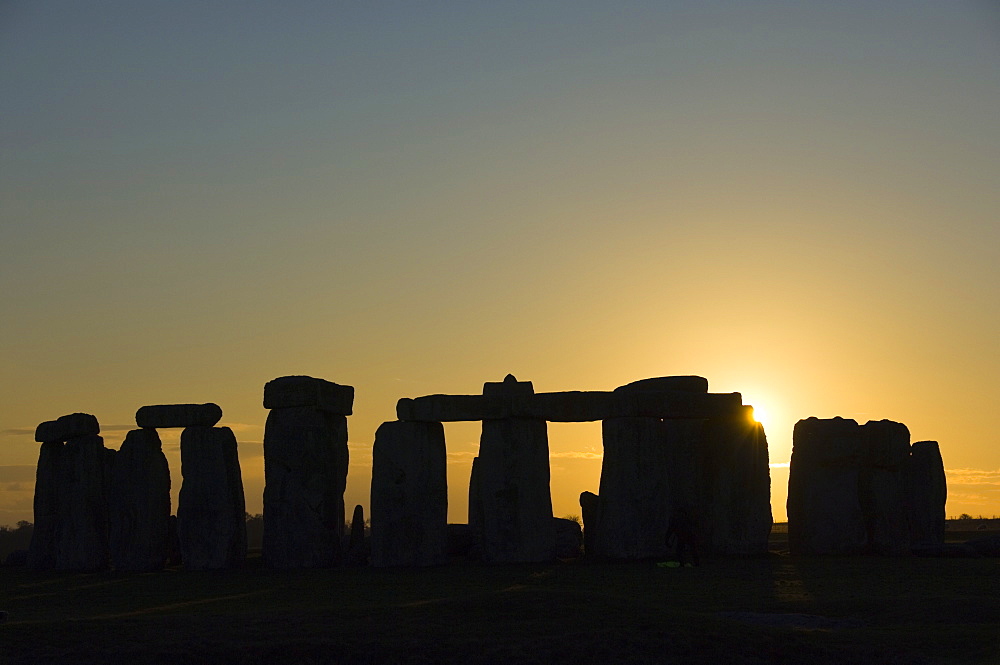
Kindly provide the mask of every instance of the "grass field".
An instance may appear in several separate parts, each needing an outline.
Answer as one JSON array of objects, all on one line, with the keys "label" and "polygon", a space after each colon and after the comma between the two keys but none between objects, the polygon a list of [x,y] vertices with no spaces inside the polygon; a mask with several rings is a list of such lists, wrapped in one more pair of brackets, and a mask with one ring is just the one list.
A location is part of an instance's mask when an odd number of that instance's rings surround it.
[{"label": "grass field", "polygon": [[[714,559],[697,568],[658,568],[651,562],[619,564],[562,563],[545,565],[488,566],[465,564],[422,570],[345,569],[281,572],[267,570],[255,556],[240,570],[209,574],[171,570],[153,574],[36,574],[21,568],[4,568],[0,608],[11,614],[0,628],[0,662],[5,663],[403,663],[811,663],[1000,663],[1000,559],[794,558],[780,553],[753,560]],[[783,552],[783,534],[776,533],[771,546]]]}]

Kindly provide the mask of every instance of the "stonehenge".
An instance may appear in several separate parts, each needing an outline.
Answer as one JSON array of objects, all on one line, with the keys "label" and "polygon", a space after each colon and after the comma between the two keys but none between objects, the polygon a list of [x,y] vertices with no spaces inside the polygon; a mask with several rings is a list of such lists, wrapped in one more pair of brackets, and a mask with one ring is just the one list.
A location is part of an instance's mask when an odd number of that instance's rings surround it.
[{"label": "stonehenge", "polygon": [[341,561],[345,514],[343,495],[346,487],[349,456],[347,444],[347,416],[352,413],[354,388],[307,376],[287,376],[269,381],[264,387],[264,407],[270,409],[265,425],[264,446],[265,475],[263,556],[267,564],[276,568],[304,568],[333,566]]},{"label": "stonehenge", "polygon": [[[361,505],[355,509],[349,539],[345,535],[345,493],[349,460],[347,417],[353,413],[354,387],[307,376],[283,376],[265,383],[263,562],[278,569],[338,566],[414,567],[446,564],[454,556],[473,557],[487,563],[542,562],[583,555],[596,560],[635,560],[668,556],[681,549],[696,562],[700,555],[754,556],[766,553],[772,523],[767,438],[739,393],[709,393],[707,379],[695,376],[668,376],[639,380],[608,391],[535,392],[533,384],[508,374],[503,381],[484,383],[481,395],[432,395],[398,399],[395,419],[379,426],[373,442],[369,539]],[[40,445],[34,499],[35,525],[27,563],[36,570],[149,572],[180,562],[189,570],[225,569],[241,565],[247,554],[245,499],[236,437],[230,428],[218,426],[223,409],[209,403],[141,406],[119,450],[106,449],[97,417],[77,412],[37,425],[35,439]],[[933,441],[910,442],[910,431],[899,422],[808,418],[795,424],[788,493],[789,546],[793,554],[860,554],[903,555],[943,543],[946,481],[939,445]],[[581,493],[582,533],[578,521],[553,517],[547,422],[601,422],[604,452],[598,493]],[[468,525],[448,525],[447,452],[443,422],[479,421],[482,430],[469,481]],[[175,516],[171,515],[170,474],[157,429],[180,428],[181,479]]]},{"label": "stonehenge", "polygon": [[821,419],[815,417],[798,421],[794,428],[787,503],[789,546],[793,554],[863,554],[900,555],[909,554],[913,545],[941,544],[944,537],[944,505],[946,493],[943,463],[936,442],[919,442],[911,447],[909,431],[904,424],[887,420],[870,421],[863,425],[845,418]]}]

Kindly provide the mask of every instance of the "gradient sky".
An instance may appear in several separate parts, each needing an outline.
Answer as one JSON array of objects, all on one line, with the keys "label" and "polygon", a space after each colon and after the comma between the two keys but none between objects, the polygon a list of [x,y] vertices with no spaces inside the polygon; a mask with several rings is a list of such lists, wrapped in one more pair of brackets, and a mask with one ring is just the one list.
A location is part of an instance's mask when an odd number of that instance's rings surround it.
[{"label": "gradient sky", "polygon": [[[142,404],[214,401],[239,439],[249,511],[262,510],[262,384],[279,375],[306,374],[356,386],[355,414],[349,421],[352,461],[346,502],[367,504],[374,430],[393,416],[396,399],[434,393],[473,393],[511,371],[539,391],[608,390],[635,379],[672,374],[705,375],[713,392],[738,391],[761,411],[770,444],[774,517],[783,520],[792,426],[808,416],[900,420],[915,440],[938,439],[949,475],[948,514],[1000,514],[1000,436],[994,423],[1000,355],[1000,5],[984,1],[714,2],[200,2],[8,0],[0,12],[0,525],[30,518],[38,422],[80,410],[98,415],[108,445],[117,448]],[[578,493],[599,488],[600,423],[549,425],[554,513],[579,514]],[[478,443],[478,424],[448,424],[450,520],[466,521],[468,474]],[[180,485],[176,430],[163,432],[176,490]]]}]

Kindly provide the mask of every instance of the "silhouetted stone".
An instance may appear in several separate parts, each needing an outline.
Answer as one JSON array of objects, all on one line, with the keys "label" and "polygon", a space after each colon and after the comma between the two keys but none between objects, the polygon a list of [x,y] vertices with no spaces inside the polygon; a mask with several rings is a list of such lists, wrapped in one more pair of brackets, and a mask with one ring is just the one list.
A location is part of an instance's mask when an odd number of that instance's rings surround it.
[{"label": "silhouetted stone", "polygon": [[153,571],[162,569],[167,559],[170,511],[170,475],[167,461],[162,451],[159,437],[155,429],[139,429],[128,432],[115,458],[110,477],[109,506],[109,526],[111,561],[116,571]]},{"label": "silhouetted stone", "polygon": [[581,507],[581,516],[583,524],[584,554],[588,556],[595,556],[595,548],[594,541],[598,528],[600,503],[599,496],[588,491],[585,491],[580,494],[579,502]]},{"label": "silhouetted stone", "polygon": [[904,474],[910,453],[910,433],[904,424],[886,420],[868,422],[862,427],[866,453],[862,461],[862,471],[859,477],[859,492],[866,531],[867,551],[875,554],[901,556],[910,553],[909,505]]},{"label": "silhouetted stone", "polygon": [[698,376],[667,376],[638,380],[616,388],[616,392],[666,392],[681,391],[697,393],[708,393],[708,379]]},{"label": "silhouetted stone", "polygon": [[904,471],[909,465],[909,433],[905,425],[888,420],[872,421],[860,427],[855,421],[838,418],[827,420],[812,418],[797,422],[794,433],[788,496],[789,544],[793,554],[844,554],[864,552],[887,555],[902,555],[910,552],[910,503]]},{"label": "silhouetted stone", "polygon": [[341,543],[344,526],[344,501],[349,456],[347,444],[348,433],[346,417],[313,407],[303,406],[272,409],[267,418],[264,437],[264,456],[265,468],[263,558],[268,565],[278,568],[302,568],[331,566],[342,560]]},{"label": "silhouetted stone", "polygon": [[61,494],[55,566],[56,570],[77,571],[95,571],[107,569],[109,560],[108,533],[106,462],[107,457],[101,436],[89,435],[68,439],[61,454]]},{"label": "silhouetted stone", "polygon": [[191,426],[184,429],[180,437],[182,483],[179,494],[177,515],[179,539],[185,568],[192,570],[220,569],[234,567],[245,559],[247,548],[244,495],[235,436],[228,427]]},{"label": "silhouetted stone", "polygon": [[443,426],[439,423],[428,423],[395,421],[383,423],[377,430],[374,443],[371,494],[371,561],[374,566],[426,566],[447,563],[447,462]]},{"label": "silhouetted stone", "polygon": [[397,418],[402,421],[433,422],[474,421],[490,418],[503,418],[509,411],[509,400],[498,396],[485,397],[481,395],[430,395],[411,399],[400,399],[397,403]]},{"label": "silhouetted stone", "polygon": [[183,564],[183,560],[178,530],[177,515],[170,515],[168,521],[168,530],[167,565],[176,566]]},{"label": "silhouetted stone", "polygon": [[335,415],[347,416],[352,414],[354,395],[354,387],[307,376],[286,376],[273,379],[265,384],[263,403],[265,409],[271,409],[301,407],[313,407]]},{"label": "silhouetted stone", "polygon": [[562,518],[553,518],[553,522],[555,533],[555,556],[563,559],[579,557],[582,553],[583,541],[583,536],[580,524],[573,520]]},{"label": "silhouetted stone", "polygon": [[482,560],[483,542],[483,525],[482,521],[483,507],[481,492],[481,483],[479,457],[475,456],[472,461],[470,475],[468,509],[468,523],[472,534],[473,544],[470,556],[476,560]]},{"label": "silhouetted stone", "polygon": [[467,524],[447,524],[447,553],[449,557],[473,558],[474,536],[471,525]]},{"label": "silhouetted stone", "polygon": [[97,418],[90,414],[78,413],[61,416],[53,421],[47,421],[39,424],[35,433],[35,440],[40,443],[57,441],[64,442],[72,438],[97,435],[101,432]]},{"label": "silhouetted stone", "polygon": [[16,567],[28,565],[29,551],[25,549],[17,549],[9,552],[5,558],[4,557],[3,565],[9,567]]},{"label": "silhouetted stone", "polygon": [[555,539],[552,517],[547,430],[546,421],[517,417],[483,421],[477,469],[482,512],[477,522],[481,529],[482,555],[486,562],[529,562],[550,560],[554,557]]},{"label": "silhouetted stone", "polygon": [[33,504],[34,510],[34,523],[29,551],[29,566],[35,570],[50,570],[56,567],[56,555],[60,529],[60,521],[65,501],[64,490],[64,443],[58,440],[53,440],[41,443],[36,473]]},{"label": "silhouetted stone", "polygon": [[531,381],[518,381],[515,376],[511,374],[507,374],[502,382],[484,382],[483,395],[487,397],[506,397],[510,398],[530,396],[534,394],[533,385]]},{"label": "silhouetted stone", "polygon": [[594,555],[602,558],[623,559],[636,559],[663,555],[666,548],[666,536],[670,515],[670,492],[666,433],[663,421],[655,418],[616,418],[604,421],[602,426],[604,449],[600,486],[600,515],[597,532],[591,540]]},{"label": "silhouetted stone", "polygon": [[346,555],[346,563],[351,566],[363,566],[368,564],[368,549],[365,534],[364,513],[362,505],[356,505],[353,514],[350,529],[350,535]]},{"label": "silhouetted stone", "polygon": [[934,441],[920,441],[913,444],[910,451],[910,458],[905,472],[910,515],[911,540],[914,545],[930,545],[944,542],[946,515],[947,485],[943,462],[938,443]]},{"label": "silhouetted stone", "polygon": [[144,406],[138,409],[135,418],[139,428],[174,428],[197,427],[211,427],[218,423],[222,416],[222,410],[217,404],[211,403],[204,404],[180,404]]},{"label": "silhouetted stone", "polygon": [[400,420],[430,422],[470,421],[500,419],[510,417],[543,420],[553,422],[581,422],[611,419],[621,417],[691,418],[711,418],[739,416],[742,412],[742,399],[739,393],[717,394],[678,390],[656,390],[620,389],[614,392],[578,391],[533,394],[520,390],[506,396],[498,392],[503,383],[491,383],[488,395],[432,395],[410,399],[400,399],[397,404],[397,416]]},{"label": "silhouetted stone", "polygon": [[790,464],[787,506],[789,549],[794,554],[856,554],[866,551],[867,537],[859,490],[861,464],[865,454],[864,438],[857,421],[840,418],[824,420],[813,417],[796,422],[793,432],[793,447]]},{"label": "silhouetted stone", "polygon": [[[698,444],[698,481],[701,485],[701,500],[699,506],[686,506],[686,516],[701,523],[697,546],[704,553],[747,556],[767,554],[768,538],[772,525],[767,441],[762,425],[744,416],[713,419],[705,421],[703,438]],[[675,426],[668,437],[671,448],[677,448],[690,432],[678,431]]]}]

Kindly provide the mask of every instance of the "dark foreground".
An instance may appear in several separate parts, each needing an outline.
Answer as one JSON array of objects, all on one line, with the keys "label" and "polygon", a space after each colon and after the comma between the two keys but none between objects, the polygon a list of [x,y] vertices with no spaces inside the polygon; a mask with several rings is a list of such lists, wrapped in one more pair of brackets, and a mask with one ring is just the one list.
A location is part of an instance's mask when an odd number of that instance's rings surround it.
[{"label": "dark foreground", "polygon": [[803,559],[776,554],[756,560],[715,560],[694,569],[659,568],[653,562],[603,565],[578,563],[492,567],[464,564],[425,570],[345,569],[282,573],[262,568],[255,557],[242,570],[212,574],[171,570],[154,574],[33,574],[22,568],[1,568],[0,609],[10,612],[7,622],[0,625],[0,663],[357,663],[810,663],[1000,663],[1000,559],[843,558]]}]

